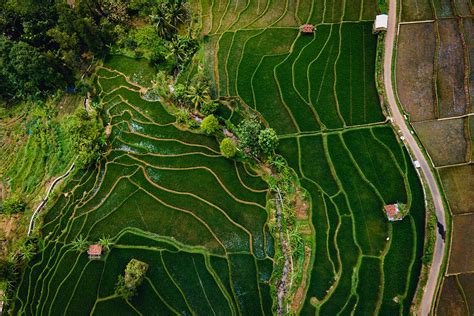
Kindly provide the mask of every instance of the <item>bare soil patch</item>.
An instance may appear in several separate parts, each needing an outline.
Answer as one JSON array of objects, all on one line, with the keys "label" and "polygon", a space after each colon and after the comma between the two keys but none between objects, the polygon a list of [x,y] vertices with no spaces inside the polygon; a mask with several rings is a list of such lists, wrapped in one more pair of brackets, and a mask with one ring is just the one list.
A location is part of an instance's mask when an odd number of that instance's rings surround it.
[{"label": "bare soil patch", "polygon": [[468,272],[474,271],[474,251],[471,250],[474,249],[474,230],[472,229],[474,226],[474,214],[468,214],[466,215],[459,215],[453,216],[452,235],[452,243],[449,260],[448,269],[448,274]]},{"label": "bare soil patch", "polygon": [[469,308],[471,315],[474,313],[474,273],[464,273],[466,274],[462,274],[458,275],[458,280],[463,290],[465,296],[466,302]]},{"label": "bare soil patch", "polygon": [[454,2],[454,6],[456,14],[456,15],[461,16],[465,16],[474,15],[474,6],[470,5],[470,0],[455,0]]},{"label": "bare soil patch", "polygon": [[434,60],[436,41],[434,23],[423,23],[421,24],[411,24],[401,25],[398,44],[396,64],[396,82],[398,95],[403,106],[410,115],[411,121],[418,121],[434,119],[436,117],[435,108],[435,99],[433,85]]},{"label": "bare soil patch", "polygon": [[308,205],[301,193],[300,189],[298,187],[297,192],[297,193],[295,197],[295,202],[296,218],[301,220],[302,219],[307,219],[308,217]]},{"label": "bare soil patch", "polygon": [[438,64],[437,75],[438,109],[441,117],[449,117],[461,115],[467,113],[467,100],[465,92],[464,77],[465,71],[464,54],[464,50],[461,37],[460,30],[457,20],[453,19],[444,19],[438,21],[438,31],[440,42],[438,53]]},{"label": "bare soil patch", "polygon": [[474,112],[474,18],[466,18],[462,20],[463,25],[464,37],[466,45],[466,52],[469,62],[469,69],[468,67],[469,75],[468,73],[469,83],[470,105],[471,105],[470,112]]},{"label": "bare soil patch", "polygon": [[465,126],[467,119],[458,119],[418,122],[413,124],[414,127],[421,141],[433,160],[435,166],[443,166],[462,163],[465,161],[467,150],[467,143],[465,133]]},{"label": "bare soil patch", "polygon": [[443,168],[439,170],[444,190],[446,194],[449,205],[453,214],[459,214],[474,213],[474,165],[471,165]]},{"label": "bare soil patch", "polygon": [[445,277],[443,284],[440,301],[439,301],[436,313],[437,315],[442,316],[446,315],[447,316],[467,315],[467,311],[465,307],[465,303],[462,296],[461,292],[459,290],[458,285],[456,280],[456,276]]},{"label": "bare soil patch", "polygon": [[309,264],[311,260],[311,247],[306,246],[308,247],[305,247],[305,257],[302,275],[303,273],[303,279],[299,287],[296,292],[291,305],[291,309],[296,313],[298,310],[305,297],[305,293],[307,281]]},{"label": "bare soil patch", "polygon": [[0,215],[0,257],[6,256],[9,250],[9,244],[13,243],[14,236],[16,232],[20,215],[16,215],[10,216]]}]

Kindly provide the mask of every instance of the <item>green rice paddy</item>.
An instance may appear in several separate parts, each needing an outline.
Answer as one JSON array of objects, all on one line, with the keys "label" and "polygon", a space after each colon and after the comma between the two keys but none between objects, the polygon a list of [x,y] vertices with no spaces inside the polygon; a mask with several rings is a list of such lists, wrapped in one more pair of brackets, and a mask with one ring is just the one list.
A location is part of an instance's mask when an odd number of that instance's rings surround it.
[{"label": "green rice paddy", "polygon": [[[237,13],[222,8],[221,3],[234,3],[230,1],[209,1],[201,1],[203,18],[203,31],[213,38],[208,45],[215,53],[209,63],[216,78],[216,90],[220,97],[239,96],[245,104],[261,113],[267,124],[280,134],[279,152],[297,173],[312,202],[312,223],[314,230],[311,277],[301,309],[302,314],[336,315],[354,313],[363,315],[408,313],[416,286],[420,270],[424,236],[424,208],[423,191],[406,150],[401,146],[382,112],[375,83],[376,35],[372,35],[372,25],[376,12],[373,1],[300,1],[296,6],[290,1],[257,1],[264,9],[256,12],[251,19],[245,9],[231,28],[217,22]],[[388,223],[383,212],[383,205],[396,202],[407,203],[410,207],[410,213],[402,222]],[[315,34],[299,34],[298,27],[306,22],[316,25]],[[206,26],[212,20],[212,28]]]},{"label": "green rice paddy", "polygon": [[[313,231],[311,262],[300,313],[305,315],[370,314],[393,314],[408,313],[418,280],[423,249],[425,208],[422,188],[406,151],[399,143],[381,111],[374,76],[375,69],[376,37],[370,32],[376,7],[373,1],[260,1],[201,0],[202,28],[207,37],[208,65],[216,84],[215,91],[220,97],[237,96],[248,106],[260,112],[267,124],[278,132],[280,139],[278,151],[295,171],[311,199],[310,215]],[[97,72],[105,120],[111,124],[110,149],[96,169],[83,172],[72,179],[44,218],[42,232],[46,239],[44,246],[23,272],[14,307],[17,313],[29,315],[83,314],[152,315],[178,314],[219,315],[241,314],[248,315],[272,314],[273,300],[268,282],[273,270],[274,242],[267,228],[267,185],[246,166],[220,157],[218,143],[210,137],[181,130],[174,124],[175,118],[158,102],[146,102],[139,95],[140,82],[130,80],[134,71],[145,69],[142,78],[150,78],[145,68],[130,60],[117,61],[116,56]],[[148,263],[149,269],[136,297],[127,302],[113,294],[117,278],[132,257]],[[89,260],[86,254],[73,250],[74,240],[81,236],[91,243],[108,236],[115,243],[101,260]],[[383,204],[405,202],[411,209],[402,222],[388,223],[383,212]],[[315,35],[300,35],[297,27],[307,22],[317,25]]]},{"label": "green rice paddy", "polygon": [[[68,185],[44,218],[42,232],[46,240],[44,248],[24,270],[14,311],[21,314],[42,315],[71,314],[77,315],[92,314],[102,315],[111,313],[148,315],[159,314],[271,314],[272,300],[267,282],[272,272],[273,240],[266,227],[267,217],[266,205],[267,187],[263,180],[241,164],[221,157],[217,140],[203,135],[180,130],[174,123],[174,117],[167,112],[159,102],[148,102],[140,98],[138,85],[130,82],[130,74],[117,71],[107,65],[97,72],[105,121],[111,124],[110,149],[97,168],[77,175]],[[116,296],[114,290],[117,278],[132,257],[148,263],[150,267],[137,296],[128,302]],[[100,238],[107,237],[114,241],[113,247],[98,261],[89,260],[86,253],[73,250],[73,242],[80,236],[90,242],[98,242]],[[132,66],[130,72],[140,69],[141,62],[127,61]]]}]

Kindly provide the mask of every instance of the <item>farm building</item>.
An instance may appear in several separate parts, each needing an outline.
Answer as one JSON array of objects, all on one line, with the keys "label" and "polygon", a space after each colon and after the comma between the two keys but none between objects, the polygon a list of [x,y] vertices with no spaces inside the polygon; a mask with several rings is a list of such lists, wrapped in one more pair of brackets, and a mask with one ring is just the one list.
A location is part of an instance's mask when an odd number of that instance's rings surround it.
[{"label": "farm building", "polygon": [[377,15],[373,26],[373,33],[378,33],[382,31],[386,31],[388,26],[388,15],[384,14],[379,14],[381,15]]},{"label": "farm building", "polygon": [[396,221],[401,220],[403,219],[403,215],[401,211],[398,203],[394,204],[391,204],[383,206],[389,221]]},{"label": "farm building", "polygon": [[101,258],[102,250],[102,246],[98,244],[93,244],[91,245],[90,245],[88,250],[87,252],[89,256],[90,259],[99,259]]},{"label": "farm building", "polygon": [[299,29],[301,33],[306,34],[313,34],[315,32],[315,28],[314,25],[310,24],[303,24],[305,25],[301,25]]}]

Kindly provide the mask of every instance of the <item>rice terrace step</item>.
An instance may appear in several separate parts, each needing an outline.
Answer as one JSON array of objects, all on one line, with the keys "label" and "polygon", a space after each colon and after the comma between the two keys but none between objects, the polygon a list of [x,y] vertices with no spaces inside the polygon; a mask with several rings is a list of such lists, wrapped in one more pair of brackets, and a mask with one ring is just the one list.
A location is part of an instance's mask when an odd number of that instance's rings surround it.
[{"label": "rice terrace step", "polygon": [[[50,6],[42,15],[38,4],[26,4],[23,11],[15,0],[1,6],[0,62],[12,72],[7,77],[1,69],[0,80],[18,80],[17,73],[29,78],[15,62],[17,45],[31,45],[32,56],[38,52],[45,85],[32,80],[24,86],[36,90],[5,93],[1,90],[15,85],[0,82],[0,102],[6,102],[0,113],[1,147],[10,158],[0,158],[0,224],[15,214],[16,238],[0,236],[0,278],[0,314],[16,315],[410,315],[447,314],[454,301],[463,302],[453,315],[472,312],[471,261],[458,255],[472,244],[458,232],[468,232],[471,195],[459,182],[472,183],[472,71],[470,67],[472,5],[466,1],[425,1],[395,0],[147,0],[47,1]],[[46,86],[48,75],[56,72],[64,86]],[[30,231],[22,236],[22,222],[31,222]],[[62,174],[49,191],[41,189]],[[451,53],[466,64],[445,59]],[[23,23],[15,25],[15,13]]]}]

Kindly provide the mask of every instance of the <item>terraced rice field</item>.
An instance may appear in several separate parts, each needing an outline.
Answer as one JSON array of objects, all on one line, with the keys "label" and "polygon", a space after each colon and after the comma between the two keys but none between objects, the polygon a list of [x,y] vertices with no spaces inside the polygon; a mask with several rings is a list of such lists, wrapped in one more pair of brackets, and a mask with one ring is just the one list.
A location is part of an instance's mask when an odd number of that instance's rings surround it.
[{"label": "terraced rice field", "polygon": [[[400,145],[382,112],[375,84],[376,36],[372,34],[372,22],[376,13],[373,1],[300,1],[297,6],[290,1],[251,1],[241,7],[232,5],[238,2],[201,0],[203,31],[207,42],[208,60],[209,70],[216,82],[215,93],[222,97],[239,97],[243,103],[259,112],[269,126],[274,128],[280,136],[279,151],[299,176],[312,201],[312,222],[314,233],[310,278],[301,312],[306,314],[334,315],[338,313],[379,314],[407,313],[413,298],[420,270],[424,233],[424,205],[423,194],[418,178],[405,149]],[[382,210],[383,205],[398,201],[410,204],[410,214],[402,222],[388,223]],[[316,26],[315,34],[303,35],[299,33],[298,26],[308,22]]]},{"label": "terraced rice field", "polygon": [[[44,218],[42,232],[46,239],[44,247],[24,271],[14,307],[17,313],[29,315],[56,315],[60,314],[83,315],[91,313],[98,315],[125,314],[154,315],[174,314],[227,315],[240,313],[250,315],[271,313],[272,302],[268,281],[272,273],[273,240],[266,227],[267,217],[266,204],[267,186],[258,176],[241,164],[220,156],[218,143],[213,138],[180,130],[175,124],[175,118],[158,102],[147,102],[140,97],[139,86],[130,81],[131,74],[125,74],[107,66],[98,71],[98,83],[102,90],[100,95],[106,121],[112,125],[109,151],[96,169],[85,172],[72,179]],[[145,282],[139,289],[139,293],[130,303],[114,295],[116,280],[132,257],[149,264]],[[108,237],[115,244],[100,260],[89,260],[86,253],[73,250],[74,241],[80,236],[90,242],[96,242],[103,237]],[[145,69],[144,65],[135,64],[136,69]],[[133,61],[122,58],[122,62],[133,63]]]}]

